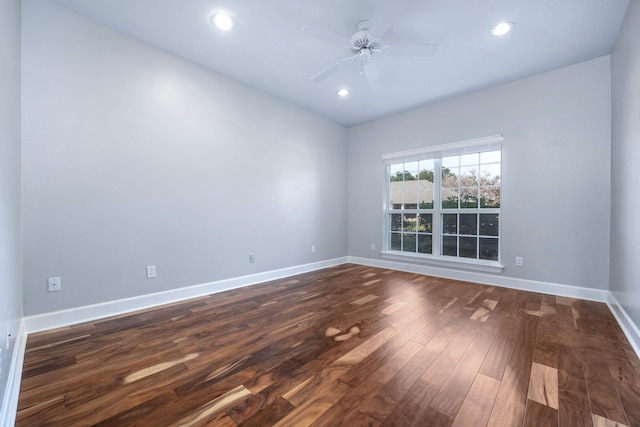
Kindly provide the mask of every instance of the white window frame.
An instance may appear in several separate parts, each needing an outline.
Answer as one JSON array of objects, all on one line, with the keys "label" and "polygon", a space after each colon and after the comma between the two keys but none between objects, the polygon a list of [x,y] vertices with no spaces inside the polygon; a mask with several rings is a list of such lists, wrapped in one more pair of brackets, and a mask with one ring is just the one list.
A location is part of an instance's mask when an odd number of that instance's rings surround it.
[{"label": "white window frame", "polygon": [[[502,230],[500,230],[498,238],[498,260],[486,260],[453,256],[440,255],[441,229],[441,219],[443,213],[460,213],[461,209],[449,210],[440,207],[441,178],[440,173],[434,173],[434,179],[432,243],[432,254],[405,252],[390,249],[390,216],[391,210],[389,197],[390,165],[410,161],[433,159],[436,164],[435,171],[441,171],[441,158],[449,156],[490,151],[502,150],[503,135],[493,135],[484,137],[410,150],[385,154],[382,157],[385,167],[384,204],[383,217],[383,249],[380,254],[384,258],[402,261],[413,261],[441,267],[466,269],[490,273],[501,273],[504,267],[501,262],[501,254]],[[501,214],[501,208],[479,209],[463,209],[464,213],[496,213]],[[404,213],[419,213],[419,209],[403,210]],[[499,221],[502,225],[502,217]]]}]

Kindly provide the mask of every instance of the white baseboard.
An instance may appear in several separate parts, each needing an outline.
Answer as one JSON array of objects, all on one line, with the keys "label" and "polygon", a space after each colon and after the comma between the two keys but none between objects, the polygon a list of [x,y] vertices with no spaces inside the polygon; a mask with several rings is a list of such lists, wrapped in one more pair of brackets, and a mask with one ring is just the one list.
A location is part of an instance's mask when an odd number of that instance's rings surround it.
[{"label": "white baseboard", "polygon": [[313,271],[346,263],[347,257],[333,259],[275,270],[238,277],[161,292],[85,306],[64,310],[26,317],[24,321],[26,332],[31,333],[43,331],[95,320],[180,301],[212,294],[304,273]]},{"label": "white baseboard", "polygon": [[15,423],[23,365],[27,339],[27,333],[24,327],[24,322],[21,320],[13,347],[10,367],[0,409],[0,426],[13,426]]},{"label": "white baseboard", "polygon": [[607,304],[634,350],[640,359],[640,330],[612,293],[608,292]]},{"label": "white baseboard", "polygon": [[608,291],[597,289],[579,287],[575,286],[508,277],[476,272],[457,270],[393,261],[356,257],[347,257],[349,262],[369,266],[422,274],[438,277],[478,283],[534,292],[581,299],[606,303]]}]

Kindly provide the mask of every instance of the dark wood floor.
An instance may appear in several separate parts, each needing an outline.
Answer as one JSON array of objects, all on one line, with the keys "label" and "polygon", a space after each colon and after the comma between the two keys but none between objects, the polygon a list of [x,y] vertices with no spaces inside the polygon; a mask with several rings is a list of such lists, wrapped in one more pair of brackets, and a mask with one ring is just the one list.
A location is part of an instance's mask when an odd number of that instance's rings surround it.
[{"label": "dark wood floor", "polygon": [[17,417],[18,426],[129,426],[207,425],[224,426],[378,425],[389,426],[640,426],[640,363],[605,304],[346,264],[342,266],[140,312],[30,336],[28,340]]}]

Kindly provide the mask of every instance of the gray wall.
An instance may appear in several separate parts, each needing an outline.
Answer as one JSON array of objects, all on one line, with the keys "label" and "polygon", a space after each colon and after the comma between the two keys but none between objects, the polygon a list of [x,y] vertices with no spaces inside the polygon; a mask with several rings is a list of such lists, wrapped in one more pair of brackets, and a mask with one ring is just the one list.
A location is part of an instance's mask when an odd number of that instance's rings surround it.
[{"label": "gray wall", "polygon": [[[107,28],[47,1],[26,0],[23,5],[23,188],[25,316],[346,256],[346,129],[341,126]],[[55,276],[62,277],[62,293],[47,293],[46,279]],[[145,279],[146,265],[157,265],[158,278]],[[248,264],[249,253],[256,254],[256,264]]]},{"label": "gray wall", "polygon": [[[349,129],[348,171],[349,181],[349,255],[379,259],[379,254],[370,250],[371,242],[382,248],[382,197],[383,175],[382,154],[495,134],[503,134],[502,260],[505,267],[503,276],[607,290],[609,273],[610,147],[610,79],[609,56],[600,58],[358,126]],[[524,256],[525,267],[515,267],[515,256]]]},{"label": "gray wall", "polygon": [[611,262],[610,289],[637,326],[640,326],[640,229],[637,224],[640,210],[640,176],[638,164],[640,157],[640,0],[631,0],[622,29],[611,56],[612,82],[612,196],[611,219]]},{"label": "gray wall", "polygon": [[21,244],[20,157],[20,0],[1,0],[0,5],[0,393],[5,390],[12,350],[15,340],[8,338],[7,329],[15,337],[18,322],[22,315],[22,287]]}]

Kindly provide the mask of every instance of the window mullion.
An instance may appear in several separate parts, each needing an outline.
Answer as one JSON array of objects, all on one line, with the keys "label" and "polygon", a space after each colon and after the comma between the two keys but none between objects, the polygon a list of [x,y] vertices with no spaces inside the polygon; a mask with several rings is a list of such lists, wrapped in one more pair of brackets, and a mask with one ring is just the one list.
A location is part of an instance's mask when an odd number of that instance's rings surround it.
[{"label": "window mullion", "polygon": [[441,220],[442,222],[441,213],[441,190],[442,162],[441,158],[436,158],[434,161],[434,192],[432,225],[433,229],[432,238],[432,255],[441,255]]}]

